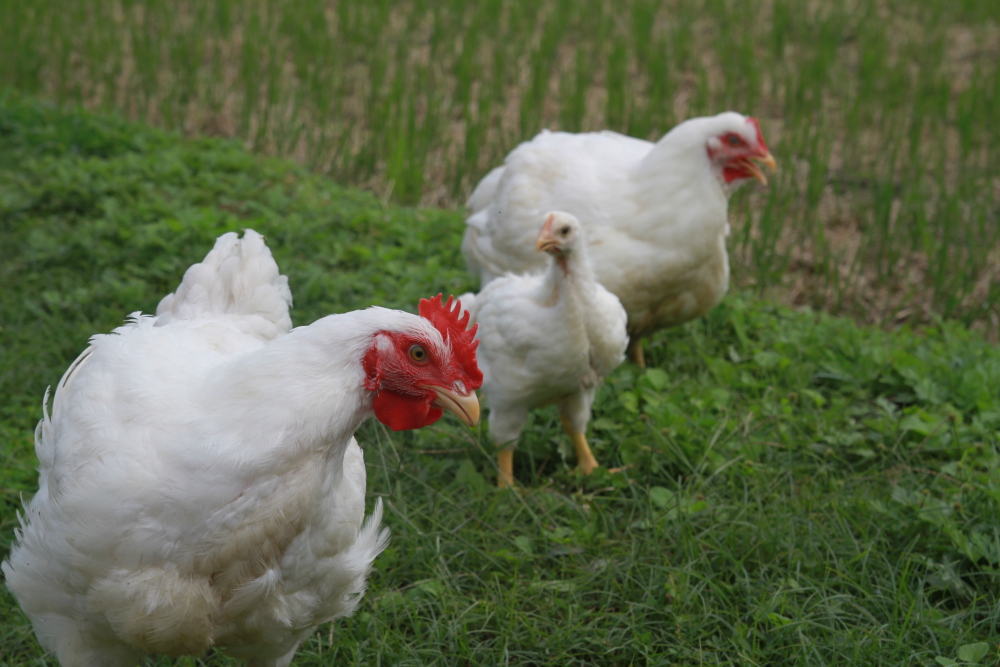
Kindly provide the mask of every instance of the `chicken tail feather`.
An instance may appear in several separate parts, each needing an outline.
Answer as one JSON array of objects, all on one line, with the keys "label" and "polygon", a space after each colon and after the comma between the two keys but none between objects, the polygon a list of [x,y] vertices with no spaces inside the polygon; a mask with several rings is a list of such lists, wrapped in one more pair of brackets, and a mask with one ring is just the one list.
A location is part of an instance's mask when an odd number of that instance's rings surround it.
[{"label": "chicken tail feather", "polygon": [[266,341],[288,332],[292,326],[288,310],[292,300],[286,277],[281,275],[263,236],[247,228],[242,239],[234,232],[222,235],[202,262],[189,267],[177,291],[163,298],[157,308],[157,326],[165,326],[177,321],[201,319],[208,317],[228,317],[244,332]]}]

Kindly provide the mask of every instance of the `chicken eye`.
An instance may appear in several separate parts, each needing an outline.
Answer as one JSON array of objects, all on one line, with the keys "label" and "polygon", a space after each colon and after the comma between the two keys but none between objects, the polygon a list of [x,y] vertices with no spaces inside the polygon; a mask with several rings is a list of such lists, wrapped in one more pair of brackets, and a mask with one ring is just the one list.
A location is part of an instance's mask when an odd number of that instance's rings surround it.
[{"label": "chicken eye", "polygon": [[564,226],[564,227],[560,229],[560,235],[565,237],[569,234],[570,230],[569,226]]},{"label": "chicken eye", "polygon": [[427,361],[428,356],[426,351],[424,347],[420,345],[416,344],[411,346],[409,350],[409,354],[412,359],[417,362],[423,362]]},{"label": "chicken eye", "polygon": [[741,145],[742,141],[736,134],[730,134],[726,136],[727,143],[731,146],[736,146]]}]

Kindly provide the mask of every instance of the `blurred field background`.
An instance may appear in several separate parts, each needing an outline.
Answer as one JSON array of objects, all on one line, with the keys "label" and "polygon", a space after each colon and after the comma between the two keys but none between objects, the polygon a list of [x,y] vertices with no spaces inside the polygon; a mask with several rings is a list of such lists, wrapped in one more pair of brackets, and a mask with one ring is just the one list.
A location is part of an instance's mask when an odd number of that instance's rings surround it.
[{"label": "blurred field background", "polygon": [[235,136],[255,151],[294,158],[314,170],[398,203],[459,208],[477,180],[519,142],[546,128],[576,131],[608,128],[654,140],[684,118],[732,109],[757,116],[781,168],[768,189],[752,187],[734,197],[732,208],[734,281],[789,303],[810,305],[882,325],[955,317],[997,339],[1000,253],[1000,99],[1000,3],[980,0],[856,0],[845,2],[686,0],[485,0],[481,2],[264,0],[199,2],[6,0],[0,4],[0,84],[61,103],[108,111],[194,135]]}]

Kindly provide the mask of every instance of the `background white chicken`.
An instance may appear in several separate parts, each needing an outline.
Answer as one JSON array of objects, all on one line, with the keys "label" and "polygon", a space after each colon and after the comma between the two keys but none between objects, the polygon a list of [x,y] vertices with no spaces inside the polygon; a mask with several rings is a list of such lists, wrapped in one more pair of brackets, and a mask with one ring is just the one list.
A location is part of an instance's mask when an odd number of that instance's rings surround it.
[{"label": "background white chicken", "polygon": [[222,236],[203,262],[190,268],[177,292],[161,301],[157,318],[137,314],[110,335],[95,335],[89,348],[70,366],[57,387],[51,417],[46,412],[36,431],[36,450],[40,463],[40,490],[27,505],[17,542],[3,568],[7,583],[31,620],[40,642],[66,666],[111,667],[137,664],[145,654],[196,655],[214,645],[255,665],[288,665],[299,642],[319,623],[351,613],[363,592],[372,561],[387,545],[388,531],[379,529],[381,504],[363,524],[366,480],[363,456],[352,434],[372,414],[393,429],[413,429],[435,422],[446,408],[471,425],[480,411],[474,392],[482,378],[475,361],[474,332],[437,298],[420,304],[421,316],[378,308],[330,316],[289,332],[289,290],[261,236],[248,230],[242,240],[232,233]]},{"label": "background white chicken", "polygon": [[579,218],[587,232],[590,258],[597,281],[619,297],[627,312],[635,362],[645,365],[639,338],[661,328],[675,326],[707,312],[721,301],[728,287],[729,265],[725,242],[728,231],[728,198],[734,187],[752,178],[766,184],[766,177],[754,161],[776,168],[756,120],[731,111],[711,117],[695,118],[679,124],[655,144],[611,132],[577,134],[545,131],[514,149],[499,166],[482,179],[467,202],[471,210],[462,247],[471,270],[485,284],[506,272],[520,273],[544,267],[544,258],[533,250],[538,218],[551,209],[565,210]]},{"label": "background white chicken", "polygon": [[603,379],[623,361],[627,343],[626,316],[619,299],[596,282],[587,255],[585,233],[576,217],[561,211],[547,214],[534,246],[548,255],[548,269],[542,274],[503,276],[489,283],[478,295],[461,297],[478,327],[480,365],[484,374],[483,388],[490,411],[489,428],[492,439],[504,448],[498,453],[499,486],[513,484],[513,448],[531,409],[554,402],[558,407],[564,429],[572,439],[580,471],[589,475],[598,465],[585,436],[596,391]]}]

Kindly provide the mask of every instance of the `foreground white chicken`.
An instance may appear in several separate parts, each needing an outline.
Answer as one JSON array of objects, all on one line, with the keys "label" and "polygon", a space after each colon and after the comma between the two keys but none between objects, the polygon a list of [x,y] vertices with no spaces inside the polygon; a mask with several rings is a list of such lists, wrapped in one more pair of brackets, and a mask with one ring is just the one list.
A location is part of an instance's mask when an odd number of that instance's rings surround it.
[{"label": "foreground white chicken", "polygon": [[492,439],[504,448],[498,453],[499,487],[513,484],[513,449],[531,408],[557,403],[565,432],[572,438],[580,472],[590,474],[598,465],[584,437],[597,387],[623,360],[627,344],[626,315],[620,300],[595,281],[587,254],[585,233],[576,217],[564,212],[548,213],[535,243],[537,250],[548,254],[548,268],[544,273],[532,275],[507,275],[490,282],[475,298],[461,297],[478,327],[479,362],[484,374],[483,390],[490,410],[489,427]]},{"label": "foreground white chicken", "polygon": [[318,624],[351,613],[364,591],[372,560],[387,546],[388,530],[380,530],[381,503],[363,523],[366,481],[363,455],[352,434],[372,414],[393,429],[413,429],[435,422],[446,408],[470,425],[477,421],[479,409],[474,391],[482,380],[475,359],[474,333],[437,299],[420,303],[421,316],[378,308],[330,316],[289,332],[289,290],[261,236],[248,230],[242,240],[232,233],[222,236],[202,263],[191,266],[177,292],[162,300],[156,317],[136,315],[110,335],[95,335],[89,348],[70,366],[57,387],[51,417],[46,412],[36,431],[36,450],[40,463],[39,491],[26,507],[18,540],[2,570],[45,648],[56,653],[62,666],[112,667],[138,664],[146,654],[196,655],[215,645],[256,665],[288,665],[300,641]]},{"label": "foreground white chicken", "polygon": [[575,134],[545,131],[517,147],[477,185],[468,202],[471,212],[462,246],[471,271],[485,284],[506,272],[523,273],[544,267],[544,259],[533,251],[538,219],[548,210],[561,209],[578,217],[587,231],[590,257],[597,281],[619,297],[628,314],[628,325],[636,361],[643,363],[639,338],[656,330],[677,325],[706,313],[720,301],[728,288],[729,268],[726,246],[728,197],[736,186],[752,178],[767,183],[754,159],[774,170],[775,165],[756,120],[730,111],[716,116],[691,119],[678,125],[655,144],[611,132]]}]

